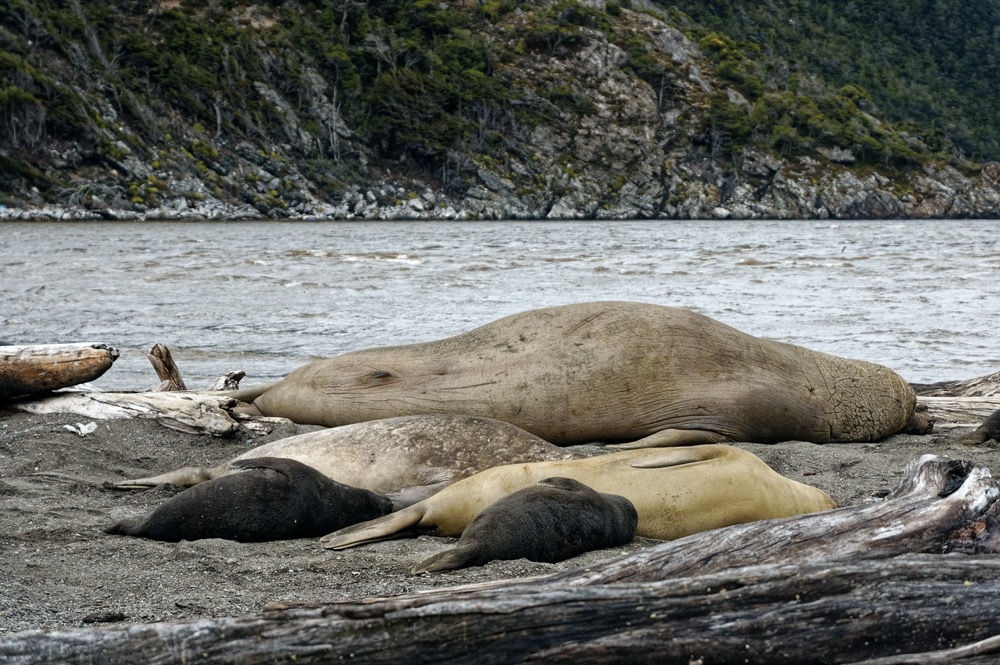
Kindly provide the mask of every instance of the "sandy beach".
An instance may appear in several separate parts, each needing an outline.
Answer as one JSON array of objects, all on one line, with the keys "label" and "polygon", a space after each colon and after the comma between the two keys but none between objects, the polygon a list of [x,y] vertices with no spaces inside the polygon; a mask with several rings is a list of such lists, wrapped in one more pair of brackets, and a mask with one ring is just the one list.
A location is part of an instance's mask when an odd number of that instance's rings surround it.
[{"label": "sandy beach", "polygon": [[[314,539],[252,544],[215,539],[172,544],[104,534],[103,529],[125,516],[146,514],[179,489],[167,486],[139,492],[110,489],[107,483],[150,475],[182,466],[216,464],[259,444],[310,429],[292,424],[276,424],[267,435],[245,433],[229,438],[183,434],[149,420],[98,421],[96,429],[83,437],[66,427],[93,421],[74,415],[33,415],[0,410],[0,548],[5,562],[0,577],[0,631],[6,634],[25,630],[69,628],[97,624],[123,624],[255,614],[272,602],[322,603],[401,594],[437,587],[539,575],[570,569],[655,544],[653,540],[638,539],[626,547],[594,552],[557,564],[508,561],[434,575],[412,576],[407,572],[414,563],[450,546],[451,540],[426,536],[374,544],[340,552],[324,551]],[[876,501],[896,485],[908,461],[928,453],[973,460],[994,470],[1000,468],[1000,450],[991,443],[973,448],[952,442],[972,427],[945,426],[926,436],[897,435],[879,443],[818,445],[796,441],[774,445],[738,444],[757,454],[781,474],[824,489],[842,506]]]}]

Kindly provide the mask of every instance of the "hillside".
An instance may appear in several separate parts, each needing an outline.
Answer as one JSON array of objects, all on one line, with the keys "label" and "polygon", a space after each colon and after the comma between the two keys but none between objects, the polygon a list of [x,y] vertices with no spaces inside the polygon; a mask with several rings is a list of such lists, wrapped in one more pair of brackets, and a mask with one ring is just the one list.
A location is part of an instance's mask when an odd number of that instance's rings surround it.
[{"label": "hillside", "polygon": [[1000,2],[994,0],[967,2],[960,0],[896,0],[831,2],[819,0],[714,0],[682,0],[672,3],[706,27],[736,36],[751,47],[762,61],[787,62],[790,75],[805,73],[818,76],[834,87],[853,83],[867,91],[885,119],[913,128],[938,149],[952,145],[973,160],[1000,160]]},{"label": "hillside", "polygon": [[[365,3],[352,0],[243,2],[232,0],[70,2],[5,0],[0,10],[0,218],[97,216],[112,218],[203,217],[438,218],[804,218],[994,216],[1000,215],[1000,165],[965,161],[963,152],[991,156],[989,133],[921,123],[933,110],[893,123],[872,89],[817,67],[793,67],[772,44],[750,33],[766,26],[638,3],[491,0],[443,3],[426,0]],[[967,137],[981,137],[983,147],[972,149]]]}]

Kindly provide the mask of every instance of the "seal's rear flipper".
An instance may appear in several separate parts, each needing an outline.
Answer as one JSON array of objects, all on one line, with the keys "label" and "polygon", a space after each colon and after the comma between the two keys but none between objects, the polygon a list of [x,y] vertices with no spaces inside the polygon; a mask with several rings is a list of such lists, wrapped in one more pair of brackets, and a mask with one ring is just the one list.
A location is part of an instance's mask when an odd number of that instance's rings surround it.
[{"label": "seal's rear flipper", "polygon": [[413,575],[458,569],[466,566],[477,559],[477,553],[466,547],[460,545],[454,548],[437,553],[412,567],[409,574]]},{"label": "seal's rear flipper", "polygon": [[424,516],[425,508],[421,504],[416,504],[379,518],[344,528],[321,538],[321,545],[327,549],[345,549],[363,544],[406,537],[412,537],[418,535],[417,526]]},{"label": "seal's rear flipper", "polygon": [[183,487],[189,487],[220,476],[226,473],[221,467],[208,468],[204,467],[183,467],[183,468],[155,476],[123,481],[111,484],[110,487],[114,489],[127,490],[146,489],[155,487],[164,484],[171,484]]},{"label": "seal's rear flipper", "polygon": [[700,445],[724,442],[727,438],[715,432],[705,430],[685,429],[665,429],[644,438],[629,442],[617,444],[610,444],[608,448],[623,449],[633,449],[666,447]]},{"label": "seal's rear flipper", "polygon": [[103,533],[111,535],[141,536],[141,531],[144,519],[140,518],[126,518],[106,528]]}]

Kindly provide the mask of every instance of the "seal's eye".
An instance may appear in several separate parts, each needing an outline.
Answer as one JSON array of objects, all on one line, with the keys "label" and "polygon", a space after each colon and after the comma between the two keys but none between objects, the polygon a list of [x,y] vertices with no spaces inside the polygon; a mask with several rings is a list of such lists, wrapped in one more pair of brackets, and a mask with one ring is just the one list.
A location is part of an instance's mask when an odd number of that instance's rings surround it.
[{"label": "seal's eye", "polygon": [[371,374],[371,378],[375,379],[386,378],[390,377],[392,375],[388,372],[383,370],[376,370]]}]

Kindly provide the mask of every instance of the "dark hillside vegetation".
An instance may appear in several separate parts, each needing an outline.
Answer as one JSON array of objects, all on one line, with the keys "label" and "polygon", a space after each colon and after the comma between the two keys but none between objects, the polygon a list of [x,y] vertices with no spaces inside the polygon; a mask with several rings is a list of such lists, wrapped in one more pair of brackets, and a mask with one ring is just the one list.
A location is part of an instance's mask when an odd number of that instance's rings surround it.
[{"label": "dark hillside vegetation", "polygon": [[816,76],[834,89],[849,85],[863,91],[884,118],[919,136],[933,150],[949,150],[953,145],[972,160],[1000,160],[1000,3],[995,0],[867,0],[754,0],[683,0],[661,5],[679,7],[701,25],[733,37],[768,72],[766,77],[780,85],[803,75]]},{"label": "dark hillside vegetation", "polygon": [[[585,204],[586,215],[614,208],[622,198],[651,194],[621,214],[678,215],[695,191],[703,208],[706,188],[687,188],[682,181],[692,169],[715,181],[739,179],[748,148],[781,159],[806,157],[855,169],[861,178],[873,168],[896,176],[933,163],[975,172],[959,153],[988,157],[996,122],[980,132],[971,109],[993,114],[986,78],[990,41],[984,30],[996,3],[968,12],[970,37],[949,61],[934,59],[945,37],[917,41],[910,61],[899,37],[878,42],[871,58],[855,58],[839,43],[864,36],[847,28],[874,19],[850,2],[854,23],[821,3],[799,3],[793,17],[776,27],[763,22],[764,8],[785,11],[777,0],[751,7],[734,2],[680,3],[686,12],[631,2],[587,3],[573,0],[489,1],[213,0],[106,1],[1,0],[0,16],[0,205],[78,205],[95,210],[150,210],[215,200],[276,216],[314,210],[318,202],[360,210],[348,194],[389,182],[370,197],[382,205],[404,205],[426,189],[451,198],[502,197],[501,211],[530,217]],[[935,90],[910,73],[934,68],[943,76],[981,69],[967,89]],[[950,25],[947,33],[957,39],[963,28]],[[901,121],[886,122],[882,109]]]}]

